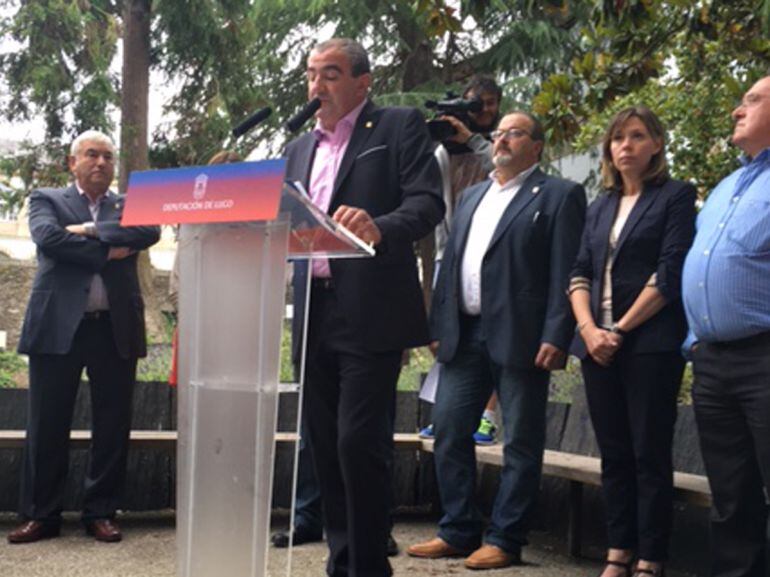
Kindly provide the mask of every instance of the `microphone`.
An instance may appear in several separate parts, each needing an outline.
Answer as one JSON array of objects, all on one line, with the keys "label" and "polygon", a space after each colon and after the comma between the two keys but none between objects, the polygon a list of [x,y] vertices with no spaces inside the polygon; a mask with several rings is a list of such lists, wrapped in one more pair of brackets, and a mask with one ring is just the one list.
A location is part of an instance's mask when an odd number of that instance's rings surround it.
[{"label": "microphone", "polygon": [[234,138],[238,138],[250,130],[268,117],[272,113],[272,109],[269,107],[264,107],[255,113],[233,129],[232,134]]},{"label": "microphone", "polygon": [[321,105],[321,101],[316,97],[310,101],[296,114],[285,123],[285,127],[291,132],[295,132],[300,129],[309,118],[314,115]]}]

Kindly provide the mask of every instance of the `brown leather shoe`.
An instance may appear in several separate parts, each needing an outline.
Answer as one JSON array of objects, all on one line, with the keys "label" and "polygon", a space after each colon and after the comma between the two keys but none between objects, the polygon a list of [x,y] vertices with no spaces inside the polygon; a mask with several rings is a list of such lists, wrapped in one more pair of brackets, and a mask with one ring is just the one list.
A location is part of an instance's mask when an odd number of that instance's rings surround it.
[{"label": "brown leather shoe", "polygon": [[40,521],[30,520],[20,525],[9,534],[7,538],[8,542],[12,544],[32,543],[40,540],[59,536],[60,532],[60,525],[52,523],[47,523]]},{"label": "brown leather shoe", "polygon": [[86,532],[94,537],[97,541],[106,542],[118,542],[122,540],[122,534],[116,522],[110,519],[98,519],[92,521],[86,522]]},{"label": "brown leather shoe", "polygon": [[410,546],[407,550],[407,554],[414,557],[434,559],[452,557],[465,557],[470,551],[456,548],[449,544],[439,537],[436,537],[428,541]]},{"label": "brown leather shoe", "polygon": [[478,570],[503,568],[513,565],[519,565],[522,563],[520,553],[510,553],[494,545],[484,544],[467,558],[465,562],[465,566],[470,569]]}]

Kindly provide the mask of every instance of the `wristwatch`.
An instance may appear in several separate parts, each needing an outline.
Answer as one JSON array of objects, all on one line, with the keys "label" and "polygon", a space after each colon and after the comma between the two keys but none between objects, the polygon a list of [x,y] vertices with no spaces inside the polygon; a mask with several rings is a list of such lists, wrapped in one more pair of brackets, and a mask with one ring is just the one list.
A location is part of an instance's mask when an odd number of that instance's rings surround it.
[{"label": "wristwatch", "polygon": [[618,335],[622,337],[624,337],[627,335],[626,331],[622,330],[618,325],[617,323],[613,323],[610,328],[610,332],[611,332]]}]

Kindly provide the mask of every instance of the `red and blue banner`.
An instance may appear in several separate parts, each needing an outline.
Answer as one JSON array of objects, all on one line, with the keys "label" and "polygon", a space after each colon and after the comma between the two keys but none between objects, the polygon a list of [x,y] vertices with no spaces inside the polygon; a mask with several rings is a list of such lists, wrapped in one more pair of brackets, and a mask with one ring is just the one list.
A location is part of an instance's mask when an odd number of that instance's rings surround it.
[{"label": "red and blue banner", "polygon": [[134,172],[130,175],[121,224],[125,226],[168,224],[270,220],[277,218],[284,176],[285,159],[270,160]]}]

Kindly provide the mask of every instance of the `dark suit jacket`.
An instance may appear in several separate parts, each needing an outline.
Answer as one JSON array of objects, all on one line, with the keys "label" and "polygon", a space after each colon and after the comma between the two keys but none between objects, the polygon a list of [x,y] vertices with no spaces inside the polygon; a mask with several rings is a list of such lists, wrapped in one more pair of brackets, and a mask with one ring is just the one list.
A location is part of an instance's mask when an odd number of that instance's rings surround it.
[{"label": "dark suit jacket", "polygon": [[[692,184],[670,179],[659,185],[646,185],[631,211],[619,237],[611,272],[612,284],[613,318],[620,319],[629,309],[653,274],[657,272],[657,287],[668,303],[661,311],[629,334],[624,340],[623,348],[638,353],[662,352],[678,350],[686,335],[687,325],[681,301],[681,276],[684,259],[694,237],[696,213],[695,209],[696,189]],[[597,199],[588,209],[586,224],[577,260],[570,276],[591,279],[591,309],[595,320],[599,321],[605,266],[608,250],[610,230],[615,219],[619,203],[620,193],[612,192]],[[574,352],[583,359],[587,353],[582,339],[577,338]]]},{"label": "dark suit jacket", "polygon": [[[569,272],[575,257],[584,222],[586,199],[583,187],[573,182],[546,175],[537,168],[526,180],[502,215],[486,253],[481,272],[481,320],[488,351],[493,361],[502,366],[532,368],[541,343],[548,342],[566,351],[573,336],[574,322],[566,295]],[[488,180],[464,190],[455,213],[450,236],[439,273],[431,314],[432,337],[440,342],[438,360],[446,363],[454,358],[460,337],[461,289],[461,264],[474,212],[492,182]]]},{"label": "dark suit jacket", "polygon": [[64,189],[40,189],[32,192],[29,204],[30,235],[37,246],[38,267],[18,347],[20,354],[65,354],[69,352],[75,332],[84,315],[93,274],[101,274],[107,292],[115,341],[120,355],[125,358],[146,356],[144,306],[137,277],[136,254],[121,260],[107,260],[109,247],[124,246],[139,250],[146,249],[160,239],[159,227],[121,227],[119,222],[122,212],[122,198],[110,191],[102,203],[97,220],[98,239],[69,233],[64,229],[68,225],[92,221],[87,199],[80,194],[75,186]]},{"label": "dark suit jacket", "polygon": [[[330,216],[341,204],[361,208],[370,214],[381,231],[383,239],[374,258],[330,260],[331,271],[339,301],[345,316],[362,344],[371,351],[392,351],[427,344],[428,337],[425,308],[419,282],[413,243],[432,232],[443,216],[444,208],[440,188],[441,179],[424,118],[417,109],[397,108],[379,108],[369,101],[360,113],[336,178],[329,209]],[[287,145],[286,180],[302,182],[307,187],[317,142],[313,133],[306,133]],[[304,314],[305,290],[307,266],[297,262],[294,274],[294,334],[298,336]],[[300,339],[294,338],[295,360]]]}]

